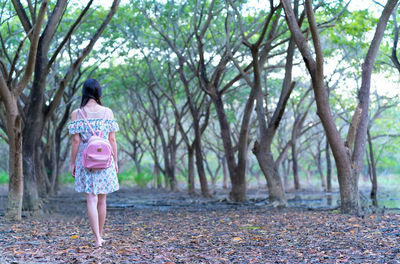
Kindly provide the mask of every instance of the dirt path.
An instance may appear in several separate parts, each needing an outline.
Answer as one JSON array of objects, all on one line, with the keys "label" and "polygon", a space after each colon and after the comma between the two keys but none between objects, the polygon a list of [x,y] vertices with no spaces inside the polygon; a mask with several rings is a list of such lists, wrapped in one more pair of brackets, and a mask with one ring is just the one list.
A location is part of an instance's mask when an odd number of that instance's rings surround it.
[{"label": "dirt path", "polygon": [[184,193],[169,193],[164,191],[124,189],[108,197],[109,212],[106,227],[107,244],[100,249],[94,249],[92,238],[86,216],[84,196],[67,190],[58,196],[47,200],[43,207],[45,212],[42,216],[25,218],[19,223],[6,222],[0,215],[0,263],[241,263],[400,263],[400,216],[396,214],[374,215],[359,217],[344,215],[329,211],[314,211],[291,208],[280,210],[269,207],[261,200],[240,205],[214,199],[190,198]]}]

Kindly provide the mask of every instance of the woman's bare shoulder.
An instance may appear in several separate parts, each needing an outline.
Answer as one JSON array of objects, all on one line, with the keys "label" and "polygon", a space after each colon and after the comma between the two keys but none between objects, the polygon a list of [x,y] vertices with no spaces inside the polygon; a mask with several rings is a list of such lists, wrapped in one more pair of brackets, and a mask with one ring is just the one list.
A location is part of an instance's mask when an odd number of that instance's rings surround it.
[{"label": "woman's bare shoulder", "polygon": [[108,107],[104,106],[103,106],[105,109],[107,118],[112,119],[114,118],[114,115],[112,109]]},{"label": "woman's bare shoulder", "polygon": [[79,108],[74,110],[73,110],[71,114],[71,121],[75,121],[77,118],[77,114],[79,110]]}]

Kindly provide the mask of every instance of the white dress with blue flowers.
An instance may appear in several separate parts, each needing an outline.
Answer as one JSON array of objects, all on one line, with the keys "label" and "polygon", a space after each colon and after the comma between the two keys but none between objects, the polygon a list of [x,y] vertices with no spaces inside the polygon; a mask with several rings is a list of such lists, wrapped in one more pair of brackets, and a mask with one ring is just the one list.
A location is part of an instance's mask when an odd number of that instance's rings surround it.
[{"label": "white dress with blue flowers", "polygon": [[[110,167],[105,169],[87,169],[82,166],[82,154],[92,133],[86,121],[79,115],[78,115],[77,119],[68,125],[69,134],[80,134],[81,140],[75,163],[75,190],[78,192],[82,192],[94,194],[106,194],[119,190],[119,185],[115,166],[113,159]],[[108,138],[110,132],[118,131],[119,127],[117,123],[114,119],[106,119],[104,123],[102,131],[103,131],[102,138]],[[100,131],[100,127],[102,123],[102,118],[90,118],[90,112],[88,112],[87,119],[94,131]],[[107,110],[112,113],[110,109],[103,107]]]}]

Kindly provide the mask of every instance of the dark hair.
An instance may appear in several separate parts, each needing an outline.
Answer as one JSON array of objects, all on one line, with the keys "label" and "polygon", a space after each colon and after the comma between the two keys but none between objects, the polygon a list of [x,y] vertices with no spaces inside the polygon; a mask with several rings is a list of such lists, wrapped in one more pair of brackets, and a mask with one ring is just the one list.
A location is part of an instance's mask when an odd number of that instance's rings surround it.
[{"label": "dark hair", "polygon": [[81,108],[85,106],[87,104],[90,99],[94,99],[98,104],[102,105],[101,100],[102,93],[102,89],[98,81],[94,79],[87,79],[83,84],[82,93]]}]

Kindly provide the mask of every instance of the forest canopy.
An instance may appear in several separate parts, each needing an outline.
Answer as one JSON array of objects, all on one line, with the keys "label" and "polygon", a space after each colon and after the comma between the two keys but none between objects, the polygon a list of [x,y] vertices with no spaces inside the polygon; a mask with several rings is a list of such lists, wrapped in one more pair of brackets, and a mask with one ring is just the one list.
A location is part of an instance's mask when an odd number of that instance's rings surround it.
[{"label": "forest canopy", "polygon": [[372,189],[372,197],[376,199],[378,182],[389,186],[397,182],[400,171],[399,79],[400,65],[397,55],[399,33],[397,1],[374,1],[364,6],[348,1],[247,1],[218,0],[196,1],[169,1],[115,0],[106,5],[99,1],[70,1],[64,0],[22,1],[3,1],[0,6],[0,60],[1,64],[0,101],[0,148],[5,158],[0,160],[0,181],[9,184],[9,201],[7,209],[11,218],[20,218],[20,209],[39,210],[41,198],[55,194],[64,184],[72,181],[69,170],[71,139],[66,128],[72,111],[79,107],[82,83],[88,78],[97,78],[103,89],[103,103],[113,110],[120,127],[117,137],[119,150],[120,182],[139,186],[183,190],[209,197],[219,188],[230,189],[229,198],[237,202],[246,201],[246,190],[250,188],[267,188],[270,202],[278,206],[287,206],[286,191],[304,189],[340,190],[342,212],[356,212],[360,211],[359,188]]}]

